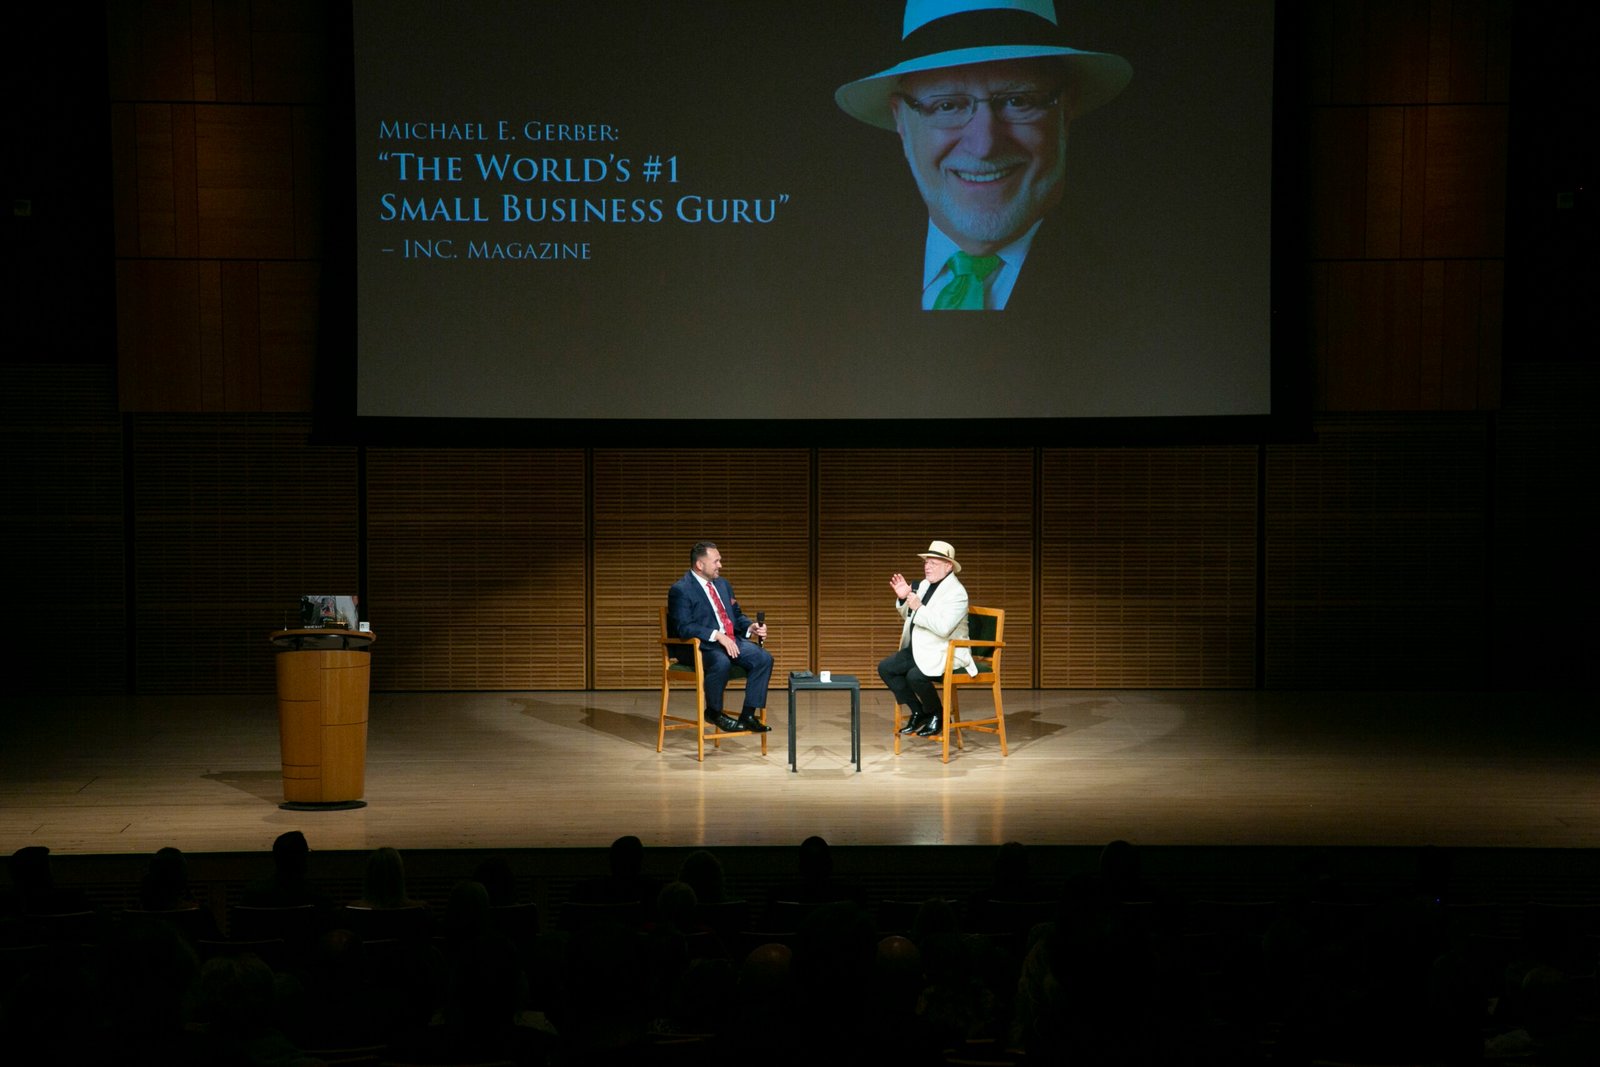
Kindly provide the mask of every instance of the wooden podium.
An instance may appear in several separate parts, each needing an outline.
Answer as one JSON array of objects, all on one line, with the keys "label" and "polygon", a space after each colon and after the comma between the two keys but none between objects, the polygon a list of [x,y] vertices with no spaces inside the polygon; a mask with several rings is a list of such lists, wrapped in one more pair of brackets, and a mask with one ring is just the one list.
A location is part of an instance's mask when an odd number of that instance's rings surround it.
[{"label": "wooden podium", "polygon": [[338,629],[292,629],[273,632],[268,638],[275,650],[284,796],[283,808],[293,810],[334,810],[364,807],[364,776],[370,676],[370,646],[377,636],[370,632]]}]

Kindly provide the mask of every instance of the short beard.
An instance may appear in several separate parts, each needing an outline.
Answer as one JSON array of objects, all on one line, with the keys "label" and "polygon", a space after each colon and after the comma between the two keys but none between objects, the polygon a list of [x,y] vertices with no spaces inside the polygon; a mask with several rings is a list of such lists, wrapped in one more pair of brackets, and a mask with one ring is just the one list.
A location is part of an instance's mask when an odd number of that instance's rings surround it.
[{"label": "short beard", "polygon": [[933,216],[946,218],[957,232],[946,234],[960,245],[963,241],[1002,246],[1020,237],[1057,202],[1064,181],[1065,141],[1063,136],[1059,154],[1054,166],[1040,179],[1001,206],[990,210],[977,209],[961,201],[945,181],[943,169],[932,177],[933,188],[916,165],[909,145],[904,146],[905,154],[922,197]]}]

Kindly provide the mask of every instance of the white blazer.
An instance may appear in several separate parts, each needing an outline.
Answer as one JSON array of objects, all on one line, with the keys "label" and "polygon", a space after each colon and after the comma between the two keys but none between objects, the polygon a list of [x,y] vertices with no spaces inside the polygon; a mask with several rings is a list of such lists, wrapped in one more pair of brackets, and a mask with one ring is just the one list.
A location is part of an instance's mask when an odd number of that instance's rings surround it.
[{"label": "white blazer", "polygon": [[[952,573],[943,579],[931,602],[912,612],[903,601],[896,601],[896,610],[904,619],[899,649],[910,644],[914,661],[921,672],[931,678],[943,676],[948,640],[968,638],[968,594],[961,582]],[[974,676],[979,672],[968,647],[955,649],[955,666]],[[916,594],[921,597],[930,583],[925,578],[916,586]]]}]

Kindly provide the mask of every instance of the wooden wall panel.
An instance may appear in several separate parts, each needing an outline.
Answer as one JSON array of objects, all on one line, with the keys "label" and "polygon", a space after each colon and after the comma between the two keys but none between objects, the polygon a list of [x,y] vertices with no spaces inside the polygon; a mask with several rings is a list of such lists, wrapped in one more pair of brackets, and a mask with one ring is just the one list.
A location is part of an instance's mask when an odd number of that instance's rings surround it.
[{"label": "wooden wall panel", "polygon": [[1313,205],[1310,252],[1318,259],[1425,257],[1430,258],[1503,257],[1505,240],[1505,161],[1508,111],[1504,106],[1438,107],[1421,108],[1323,108],[1311,115]]},{"label": "wooden wall panel", "polygon": [[207,16],[211,6],[202,0],[149,0],[137,3],[106,3],[110,93],[115,100],[187,100],[212,98],[198,95],[206,83],[196,83],[195,56],[198,44],[194,31],[195,7],[199,6]]},{"label": "wooden wall panel", "polygon": [[1432,15],[1438,27],[1435,47],[1430,57],[1430,99],[1437,101],[1504,102],[1509,94],[1509,62],[1513,5],[1505,0],[1437,0],[1432,5]]},{"label": "wooden wall panel", "polygon": [[295,255],[294,168],[293,139],[294,109],[287,107],[204,106],[194,108],[195,191],[198,207],[198,255],[210,257],[282,259]]},{"label": "wooden wall panel", "polygon": [[1252,687],[1255,677],[1257,452],[1253,447],[1226,448],[1046,450],[1043,455],[1041,507],[1040,686],[1048,687]]},{"label": "wooden wall panel", "polygon": [[117,226],[119,256],[193,256],[197,206],[194,195],[193,148],[193,110],[189,107],[159,103],[123,105],[115,110],[114,121],[126,131],[114,139],[113,149],[133,155],[117,160],[117,178],[129,191],[116,199],[119,212],[132,208],[132,219]]},{"label": "wooden wall panel", "polygon": [[1006,652],[1002,668],[1007,685],[1024,688],[1034,685],[1034,475],[1032,450],[824,450],[818,454],[818,667],[858,675],[866,686],[881,688],[875,666],[897,648],[901,625],[887,581],[897,570],[913,581],[921,579],[920,553],[935,539],[950,542],[963,566],[961,577],[972,603],[1006,609]]},{"label": "wooden wall panel", "polygon": [[1427,99],[1430,67],[1429,57],[1433,32],[1430,0],[1387,0],[1381,3],[1340,5],[1354,16],[1356,8],[1361,8],[1360,37],[1355,36],[1358,26],[1354,18],[1350,18],[1352,39],[1362,41],[1369,60],[1365,65],[1366,81],[1360,88],[1358,100],[1375,103],[1419,102]]},{"label": "wooden wall panel", "polygon": [[357,523],[359,499],[355,449],[309,446],[306,417],[230,416],[139,416],[130,421],[133,541],[132,580],[136,640],[135,681],[139,692],[180,693],[272,692],[275,673],[266,634],[297,620],[298,597],[305,593],[354,594],[359,579]]},{"label": "wooden wall panel", "polygon": [[1441,355],[1447,362],[1441,374],[1442,406],[1443,410],[1494,410],[1500,405],[1503,357],[1505,273],[1503,260],[1465,261],[1443,263],[1445,304],[1441,318]]},{"label": "wooden wall panel", "polygon": [[1513,30],[1513,5],[1505,0],[1494,0],[1484,5],[1484,74],[1483,89],[1485,101],[1504,102],[1510,99],[1511,63]]},{"label": "wooden wall panel", "polygon": [[320,249],[316,213],[320,206],[322,115],[321,108],[170,104],[160,103],[119,104],[113,111],[118,213],[135,210],[133,220],[121,218],[117,230],[119,255],[286,259],[310,255]]},{"label": "wooden wall panel", "polygon": [[[118,257],[119,363],[124,411],[310,411],[316,320],[316,256],[321,255],[321,229],[327,12],[315,0],[108,4],[115,249]],[[163,270],[149,260],[184,259],[183,267]]]},{"label": "wooden wall panel", "polygon": [[1405,200],[1407,114],[1414,109],[1392,108],[1375,108],[1365,111],[1367,139],[1365,187],[1363,254],[1377,257],[1392,258],[1401,254]]},{"label": "wooden wall panel", "polygon": [[373,449],[367,457],[368,608],[384,654],[374,661],[374,687],[392,690],[582,689],[585,685],[586,629],[584,546],[584,460],[580,451]]},{"label": "wooden wall panel", "polygon": [[259,343],[261,406],[266,411],[310,411],[313,403],[314,369],[319,348],[321,264],[312,260],[260,264],[258,269]]},{"label": "wooden wall panel", "polygon": [[1398,206],[1399,216],[1393,224],[1398,231],[1398,248],[1386,245],[1369,247],[1368,254],[1380,258],[1391,255],[1407,258],[1423,257],[1426,231],[1427,173],[1426,141],[1430,108],[1408,107],[1401,110],[1404,117],[1399,162],[1401,173],[1399,177],[1400,195]]},{"label": "wooden wall panel", "polygon": [[1360,98],[1366,91],[1365,4],[1351,1],[1304,5],[1302,17],[1304,21],[1301,51],[1304,57],[1304,93],[1311,101],[1319,104]]},{"label": "wooden wall panel", "polygon": [[1314,111],[1310,117],[1310,163],[1312,192],[1309,243],[1312,257],[1324,259],[1345,259],[1362,255],[1366,246],[1368,151],[1370,140],[1367,109],[1330,108]]},{"label": "wooden wall panel", "polygon": [[195,261],[161,260],[123,260],[116,265],[118,386],[119,407],[124,411],[171,409],[200,410],[203,352],[201,320],[202,271]]},{"label": "wooden wall panel", "polygon": [[804,450],[747,451],[598,449],[594,452],[593,515],[594,688],[647,688],[660,685],[659,607],[665,604],[668,589],[688,568],[688,550],[699,540],[716,541],[724,561],[723,576],[731,582],[746,614],[767,611],[775,680],[809,666],[813,615],[809,587],[811,522],[809,453]]},{"label": "wooden wall panel", "polygon": [[0,524],[0,558],[5,561],[7,599],[20,609],[7,637],[3,656],[8,694],[80,692],[114,693],[124,691],[127,675],[126,572],[122,422],[116,411],[112,369],[107,365],[32,365],[0,363]]},{"label": "wooden wall panel", "polygon": [[1508,94],[1512,4],[1509,0],[1327,0],[1302,7],[1305,92],[1313,105],[1358,105],[1504,102]]},{"label": "wooden wall panel", "polygon": [[174,100],[233,102],[282,102],[321,99],[326,83],[328,5],[316,0],[116,0],[106,5],[112,96],[117,99]]},{"label": "wooden wall panel", "polygon": [[[720,537],[746,604],[771,611],[782,669],[824,665],[873,679],[875,661],[891,648],[896,628],[882,587],[888,570],[915,568],[915,552],[936,535],[956,542],[975,601],[1003,604],[1012,616],[1011,684],[1076,687],[1249,686],[1254,662],[1254,449],[1052,449],[1040,457],[1042,510],[1034,520],[1031,452],[978,455],[993,502],[928,503],[918,473],[974,457],[867,451],[818,453],[816,557],[808,562],[809,457],[802,452],[764,456],[766,493],[758,502],[671,488],[687,454],[609,452],[595,454],[593,620],[585,619],[584,477],[582,453],[376,451],[369,459],[369,611],[381,635],[377,688],[652,688],[655,612],[689,542],[710,527],[773,531]],[[1277,687],[1479,685],[1483,662],[1487,428],[1481,417],[1356,417],[1321,420],[1318,444],[1270,449],[1266,579],[1268,682]],[[305,590],[351,588],[357,551],[353,452],[305,446],[306,421],[237,416],[133,419],[133,595],[141,692],[271,691],[263,634],[291,618],[295,599]],[[74,467],[58,477],[76,498],[103,489],[106,529],[24,505],[4,528],[18,538],[32,515],[51,528],[51,550],[19,549],[47,575],[93,578],[86,602],[116,587],[117,436],[101,437],[96,462],[58,441]],[[1572,556],[1521,516],[1528,455],[1546,455],[1549,431],[1535,418],[1519,425],[1542,444],[1516,454],[1503,509],[1520,559]],[[11,465],[13,476],[58,481],[19,441],[32,433],[22,419],[6,446],[35,458]],[[1032,621],[1034,525],[1039,532],[1038,623]],[[209,612],[207,623],[169,641],[174,621]],[[1027,655],[1036,628],[1042,656],[1035,675]],[[597,678],[584,678],[588,626]],[[806,596],[812,566],[818,586],[814,613]],[[807,662],[813,615],[820,657]],[[89,535],[113,539],[100,549],[78,544]],[[114,618],[118,606],[107,599],[96,618]],[[440,626],[458,609],[470,625]],[[61,553],[83,557],[69,566],[49,563]],[[913,524],[938,532],[910,539]]]},{"label": "wooden wall panel", "polygon": [[1424,255],[1431,258],[1474,258],[1503,257],[1505,250],[1505,213],[1508,110],[1506,106],[1435,106],[1428,109],[1424,217]]},{"label": "wooden wall panel", "polygon": [[294,165],[292,169],[294,225],[294,253],[296,257],[318,259],[323,253],[322,226],[325,209],[324,177],[327,165],[328,132],[325,111],[319,107],[298,106],[292,109],[292,149]]},{"label": "wooden wall panel", "polygon": [[1488,410],[1499,404],[1499,328],[1505,237],[1509,4],[1502,0],[1419,0],[1409,3],[1355,0],[1310,6],[1305,17],[1309,99],[1313,345],[1317,381],[1316,408],[1323,411]]},{"label": "wooden wall panel", "polygon": [[110,172],[112,207],[112,246],[114,255],[119,257],[136,254],[139,248],[139,196],[137,106],[127,102],[113,101],[109,109],[111,149]]},{"label": "wooden wall panel", "polygon": [[1328,686],[1335,678],[1342,687],[1476,687],[1484,683],[1484,590],[1481,578],[1486,561],[1487,423],[1481,415],[1320,419],[1316,444],[1272,447],[1268,452],[1266,515],[1266,683],[1275,688]]},{"label": "wooden wall panel", "polygon": [[1498,403],[1503,341],[1504,265],[1498,260],[1446,261],[1336,261],[1314,265],[1312,272],[1312,319],[1317,368],[1315,402],[1319,410],[1387,410],[1438,411],[1491,409]]},{"label": "wooden wall panel", "polygon": [[306,261],[281,262],[133,259],[116,264],[119,406],[127,412],[183,411],[210,412],[309,411],[312,403],[312,371],[317,353],[319,264]]},{"label": "wooden wall panel", "polygon": [[195,100],[241,99],[236,93],[229,93],[219,97],[219,53],[225,50],[226,43],[233,38],[228,32],[231,23],[237,21],[237,13],[242,5],[216,2],[207,3],[190,0],[191,55],[193,81],[191,91]]},{"label": "wooden wall panel", "polygon": [[277,98],[270,96],[258,96],[255,91],[256,65],[253,61],[255,50],[251,30],[253,4],[238,2],[212,3],[212,10],[208,14],[207,41],[212,46],[203,53],[212,84],[212,95],[198,98],[241,102]]},{"label": "wooden wall panel", "polygon": [[248,63],[251,98],[257,101],[304,101],[321,99],[325,88],[328,57],[328,20],[339,17],[337,7],[331,8],[322,0],[252,0],[246,5],[249,15],[249,55],[241,60]]},{"label": "wooden wall panel", "polygon": [[[219,263],[220,283],[218,287],[216,350],[221,358],[210,361],[207,378],[211,387],[205,401],[206,410],[262,411],[261,382],[261,363],[260,264],[251,260]],[[231,313],[223,315],[225,306]]]}]

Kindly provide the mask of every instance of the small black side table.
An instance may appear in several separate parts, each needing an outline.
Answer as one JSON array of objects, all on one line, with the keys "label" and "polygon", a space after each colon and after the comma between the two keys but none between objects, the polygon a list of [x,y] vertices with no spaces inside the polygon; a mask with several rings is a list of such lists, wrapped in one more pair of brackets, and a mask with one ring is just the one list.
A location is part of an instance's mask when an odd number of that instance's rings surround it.
[{"label": "small black side table", "polygon": [[815,674],[790,672],[789,683],[788,750],[791,772],[797,772],[796,723],[796,692],[804,690],[848,690],[851,698],[851,756],[858,774],[861,770],[860,737],[860,685],[857,676],[833,674],[829,682],[822,682]]}]

